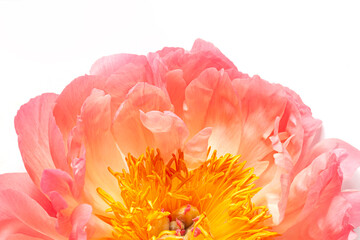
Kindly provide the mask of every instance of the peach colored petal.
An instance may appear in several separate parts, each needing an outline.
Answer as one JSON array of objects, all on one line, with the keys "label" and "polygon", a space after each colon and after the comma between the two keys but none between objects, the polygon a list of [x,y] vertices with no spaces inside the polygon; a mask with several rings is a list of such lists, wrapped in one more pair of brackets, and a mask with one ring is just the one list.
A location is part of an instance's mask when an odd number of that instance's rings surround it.
[{"label": "peach colored petal", "polygon": [[27,195],[31,198],[35,200],[51,217],[55,217],[56,213],[51,203],[41,191],[35,186],[30,177],[27,173],[6,173],[8,174],[4,174],[0,175],[0,191],[8,189],[10,189],[21,192]]},{"label": "peach colored petal", "polygon": [[140,110],[140,119],[143,125],[152,133],[154,140],[152,144],[148,145],[153,148],[159,148],[163,157],[165,161],[170,160],[172,154],[177,153],[177,150],[182,148],[189,134],[189,132],[185,124],[182,119],[181,119],[172,112],[168,111],[161,112],[159,111],[150,111],[145,113]]},{"label": "peach colored petal", "polygon": [[27,104],[23,105],[18,112],[15,118],[15,126],[18,137],[19,148],[24,162],[25,167],[31,178],[35,184],[39,185],[41,175],[43,170],[49,168],[55,168],[54,162],[53,162],[49,147],[49,119],[52,113],[52,111],[57,95],[55,94],[44,94],[42,95],[30,100]]},{"label": "peach colored petal", "polygon": [[[119,171],[127,168],[125,161],[122,156],[111,133],[111,113],[110,107],[111,97],[100,90],[94,89],[89,97],[84,101],[78,121],[77,126],[79,131],[75,133],[75,139],[80,139],[84,149],[80,148],[85,154],[86,169],[84,186],[86,195],[89,201],[93,201],[93,208],[99,208],[103,211],[105,207],[104,203],[98,195],[96,191],[96,187],[101,187],[110,193],[115,195],[119,194],[119,190],[116,179],[108,172],[108,166]],[[83,163],[73,161],[73,168],[78,163],[80,167],[79,170],[82,170],[81,166]]]},{"label": "peach colored petal", "polygon": [[241,121],[241,134],[239,148],[237,152],[243,156],[243,160],[247,160],[250,167],[254,166],[257,174],[261,173],[263,167],[258,165],[268,164],[265,162],[260,162],[267,156],[272,153],[273,149],[269,137],[274,130],[276,117],[283,115],[286,105],[285,93],[277,86],[261,80],[257,75],[250,79],[235,79],[232,83],[240,101]]},{"label": "peach colored petal", "polygon": [[121,150],[125,155],[131,153],[135,156],[140,156],[149,145],[154,141],[151,132],[143,126],[140,120],[140,114],[139,110],[146,112],[154,110],[163,111],[167,111],[172,109],[169,97],[159,88],[148,84],[149,83],[138,83],[130,90],[125,100],[119,108],[115,117],[112,131],[118,145]]},{"label": "peach colored petal", "polygon": [[[287,205],[287,199],[290,186],[294,176],[309,164],[308,158],[301,157],[309,151],[309,146],[316,141],[316,136],[322,123],[312,117],[310,109],[302,103],[301,99],[295,94],[289,90],[279,85],[269,84],[256,76],[251,79],[234,79],[233,84],[239,96],[241,103],[242,113],[247,113],[242,116],[242,125],[243,132],[241,138],[244,141],[240,143],[239,153],[248,161],[248,166],[254,167],[257,174],[261,176],[256,185],[263,187],[255,197],[253,201],[268,205],[273,216],[273,221],[277,223],[281,222]],[[251,149],[250,153],[246,149]]]},{"label": "peach colored petal", "polygon": [[40,240],[49,239],[51,238],[45,237],[40,238],[38,237],[32,237],[21,233],[17,233],[15,234],[10,235],[12,236],[7,236],[7,240]]},{"label": "peach colored petal", "polygon": [[[9,236],[19,233],[32,237],[36,237],[42,239],[65,239],[56,232],[55,227],[55,218],[49,216],[45,210],[35,200],[25,193],[10,189],[0,190],[0,238],[5,240]],[[24,211],[25,208],[28,211]]]},{"label": "peach colored petal", "polygon": [[86,204],[82,204],[78,206],[77,206],[73,212],[72,213],[71,218],[72,230],[70,236],[69,235],[69,240],[86,240],[87,238],[86,226],[88,222],[90,219],[92,211],[92,207],[90,205]]},{"label": "peach colored petal", "polygon": [[174,110],[175,114],[182,118],[183,116],[183,106],[185,98],[185,93],[186,83],[183,78],[183,73],[181,69],[178,69],[167,72],[164,78],[165,79],[167,91],[169,95],[171,101],[174,106]]},{"label": "peach colored petal", "polygon": [[142,61],[138,63],[132,63],[132,62],[125,64],[121,66],[112,74],[107,78],[105,85],[105,91],[111,95],[111,101],[113,116],[120,105],[125,98],[130,89],[135,86],[139,82],[144,82],[153,83],[153,76],[152,71],[147,61]]},{"label": "peach colored petal", "polygon": [[210,127],[206,127],[200,131],[187,142],[183,150],[187,167],[191,169],[200,166],[207,158],[207,154],[209,146],[208,142],[210,137],[212,133],[212,128]]},{"label": "peach colored petal", "polygon": [[91,94],[92,89],[96,88],[99,89],[104,89],[105,80],[107,80],[102,76],[92,76],[86,75],[77,78],[70,83],[62,92],[56,100],[56,104],[54,108],[53,114],[55,118],[57,126],[58,126],[63,136],[65,144],[67,142],[69,134],[73,127],[76,125],[77,117],[80,113],[81,107],[86,98]]},{"label": "peach colored petal", "polygon": [[197,78],[200,74],[202,72],[208,68],[215,68],[218,70],[224,69],[225,70],[233,69],[237,70],[236,66],[227,58],[212,44],[201,39],[197,39],[194,44],[189,54],[185,54],[182,59],[181,66],[183,73],[185,81],[189,84],[193,79]]},{"label": "peach colored petal", "polygon": [[66,154],[65,146],[63,141],[63,137],[60,131],[60,130],[56,124],[55,118],[51,115],[49,118],[49,143],[50,153],[56,168],[61,169],[69,173],[71,172],[70,166],[69,165],[67,161]]},{"label": "peach colored petal", "polygon": [[[320,142],[311,152],[308,157],[314,159],[309,165],[296,176],[291,184],[289,192],[288,202],[284,217],[284,221],[275,228],[278,232],[283,233],[283,239],[318,239],[318,236],[323,236],[323,239],[346,239],[354,227],[359,226],[360,222],[358,217],[354,217],[359,213],[359,207],[351,196],[357,196],[356,194],[352,195],[349,193],[341,193],[341,189],[344,176],[341,170],[341,164],[348,161],[348,156],[347,149],[339,147],[333,148],[325,142]],[[345,196],[350,196],[347,200]]]},{"label": "peach colored petal", "polygon": [[185,99],[184,120],[190,131],[190,135],[193,136],[202,129],[206,127],[212,127],[212,134],[209,140],[209,145],[221,155],[228,153],[236,154],[240,140],[240,114],[238,105],[239,103],[228,75],[222,71],[219,71],[213,68],[210,68],[201,73],[199,77],[191,82],[187,87],[185,93]]},{"label": "peach colored petal", "polygon": [[129,63],[139,64],[141,65],[147,62],[147,61],[146,57],[141,55],[127,54],[116,54],[114,55],[106,56],[99,59],[93,64],[90,70],[90,74],[93,75],[99,75],[107,77],[114,73],[121,67]]}]

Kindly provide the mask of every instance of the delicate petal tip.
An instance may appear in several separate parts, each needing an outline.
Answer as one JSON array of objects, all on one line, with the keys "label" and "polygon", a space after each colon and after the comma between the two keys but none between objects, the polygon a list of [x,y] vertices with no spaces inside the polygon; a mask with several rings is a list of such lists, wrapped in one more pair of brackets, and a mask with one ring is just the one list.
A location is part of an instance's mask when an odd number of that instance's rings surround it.
[{"label": "delicate petal tip", "polygon": [[109,76],[117,71],[120,67],[125,65],[129,63],[139,64],[143,63],[148,61],[147,60],[145,56],[130,54],[116,54],[114,55],[106,56],[99,59],[93,64],[90,70],[90,74],[93,75],[99,75],[108,77]]},{"label": "delicate petal tip", "polygon": [[199,166],[206,160],[209,146],[208,142],[210,137],[212,133],[212,128],[210,127],[206,127],[200,131],[194,136],[185,144],[184,151],[186,162],[187,167],[191,169],[195,169]]},{"label": "delicate petal tip", "polygon": [[75,208],[71,215],[71,220],[72,228],[71,233],[69,237],[70,240],[84,240],[88,239],[87,228],[87,224],[91,217],[92,212],[92,208],[90,205],[86,204],[81,204]]}]

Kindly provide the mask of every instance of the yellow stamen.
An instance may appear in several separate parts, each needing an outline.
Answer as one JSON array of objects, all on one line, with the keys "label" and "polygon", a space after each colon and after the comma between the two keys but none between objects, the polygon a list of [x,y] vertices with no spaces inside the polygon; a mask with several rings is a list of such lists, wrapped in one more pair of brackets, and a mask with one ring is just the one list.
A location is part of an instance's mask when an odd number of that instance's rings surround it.
[{"label": "yellow stamen", "polygon": [[[173,155],[169,162],[165,164],[158,151],[148,149],[145,155],[135,158],[130,153],[126,159],[130,172],[116,172],[109,168],[110,173],[117,179],[122,196],[113,197],[100,188],[97,189],[98,193],[109,206],[112,214],[104,216],[99,216],[102,220],[112,225],[114,239],[148,239],[153,240],[168,239],[214,239],[218,240],[233,239],[268,239],[278,234],[265,225],[265,220],[272,216],[267,213],[268,209],[264,206],[255,206],[250,199],[261,189],[255,187],[254,182],[257,178],[253,173],[253,168],[244,168],[246,162],[239,162],[240,156],[232,156],[228,154],[220,157],[216,157],[216,152],[196,170],[190,170],[186,167],[183,154],[180,150],[177,156]],[[180,228],[173,227],[177,220]]]}]

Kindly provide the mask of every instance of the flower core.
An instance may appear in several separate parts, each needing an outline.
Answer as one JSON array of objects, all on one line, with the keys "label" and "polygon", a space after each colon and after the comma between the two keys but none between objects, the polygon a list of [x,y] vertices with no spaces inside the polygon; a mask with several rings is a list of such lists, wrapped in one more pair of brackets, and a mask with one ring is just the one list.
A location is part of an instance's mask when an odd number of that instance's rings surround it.
[{"label": "flower core", "polygon": [[197,169],[189,170],[186,166],[183,152],[179,151],[178,156],[173,155],[169,162],[165,163],[160,154],[159,150],[148,149],[145,155],[136,158],[130,154],[126,159],[130,171],[116,172],[109,168],[110,173],[117,179],[122,194],[116,200],[99,187],[97,191],[102,198],[110,207],[107,211],[108,215],[98,216],[104,221],[112,225],[114,239],[149,239],[153,240],[162,239],[214,239],[218,240],[227,239],[265,239],[278,235],[266,226],[265,220],[271,217],[267,212],[266,206],[255,206],[251,199],[261,188],[254,188],[254,182],[257,178],[252,168],[244,168],[245,162],[239,162],[240,156],[233,156],[229,154],[219,157],[215,153]]}]

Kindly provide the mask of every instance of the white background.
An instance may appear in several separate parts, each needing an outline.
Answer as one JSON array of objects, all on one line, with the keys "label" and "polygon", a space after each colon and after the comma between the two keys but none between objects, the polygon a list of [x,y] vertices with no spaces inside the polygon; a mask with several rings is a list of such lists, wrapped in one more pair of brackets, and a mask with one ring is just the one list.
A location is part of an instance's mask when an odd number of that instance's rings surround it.
[{"label": "white background", "polygon": [[326,137],[340,138],[360,149],[360,72],[360,1],[223,1],[169,1],[105,1],[40,1],[0,0],[0,163],[0,173],[24,170],[18,149],[13,120],[19,107],[33,97],[45,92],[59,92],[73,79],[88,72],[92,63],[99,57],[121,52],[141,54],[158,50],[166,46],[177,46],[190,50],[193,42],[197,37],[214,43],[227,56],[233,61],[240,71],[253,75],[258,74],[264,79],[287,86],[296,91],[311,108],[315,117],[322,120]]}]

